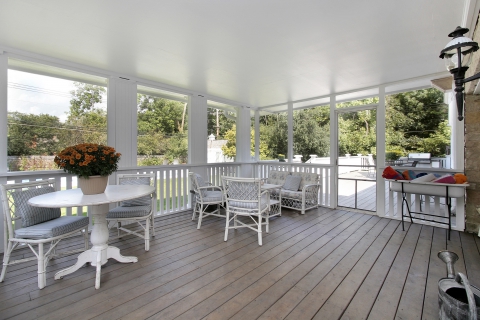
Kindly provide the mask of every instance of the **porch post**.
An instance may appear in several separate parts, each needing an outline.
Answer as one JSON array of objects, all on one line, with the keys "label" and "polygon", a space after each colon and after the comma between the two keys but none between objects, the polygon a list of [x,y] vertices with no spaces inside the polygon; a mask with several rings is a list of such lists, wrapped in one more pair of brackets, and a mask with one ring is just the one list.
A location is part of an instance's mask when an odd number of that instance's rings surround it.
[{"label": "porch post", "polygon": [[[242,107],[238,109],[237,113],[236,134],[236,162],[252,162],[252,158],[250,152],[251,148],[251,144],[250,135],[251,125],[250,108]],[[251,164],[246,165],[242,163],[241,169],[240,176],[247,177],[253,177],[253,168]]]},{"label": "porch post", "polygon": [[331,208],[337,208],[338,202],[338,189],[337,185],[338,165],[338,122],[337,113],[335,112],[336,106],[336,96],[331,94],[330,99],[330,162],[331,166],[330,175],[331,176],[324,180],[330,182],[330,204]]},{"label": "porch post", "polygon": [[[0,174],[3,174],[7,173],[7,132],[8,134],[7,127],[8,123],[7,119],[8,101],[8,96],[7,98],[8,90],[8,58],[5,52],[0,51]],[[3,223],[0,223],[0,253],[4,251],[4,236],[5,232]],[[0,177],[0,184],[6,184],[8,180],[4,177]],[[3,210],[0,205],[0,216],[3,217]]]},{"label": "porch post", "polygon": [[[386,136],[386,111],[385,90],[385,86],[379,86],[379,103],[377,109],[377,117],[376,124],[377,122],[376,153],[376,207],[377,215],[381,217],[385,217],[385,181],[380,173],[384,166],[385,162],[385,156],[386,144],[385,140]],[[381,164],[381,167],[378,165]]]},{"label": "porch post", "polygon": [[0,51],[0,173],[6,173],[8,165],[7,164],[7,138],[8,130],[7,132],[8,100],[8,96],[7,98],[8,90],[8,59],[6,53]]},{"label": "porch post", "polygon": [[257,110],[255,110],[255,121],[254,125],[255,135],[255,161],[259,161],[260,160],[259,149],[260,141],[260,137],[259,116],[259,111]]},{"label": "porch post", "polygon": [[[455,169],[459,171],[459,172],[463,172],[465,168],[465,161],[464,163],[465,155],[464,151],[465,145],[464,141],[465,139],[465,121],[457,121],[457,107],[456,100],[454,96],[453,91],[448,91],[445,95],[448,102],[449,109],[449,123],[451,127],[451,153],[450,158],[451,164],[450,169]],[[452,88],[454,88],[454,84],[452,80]]]},{"label": "porch post", "polygon": [[[188,163],[193,164],[203,164],[207,163],[207,141],[208,137],[207,118],[208,107],[206,98],[200,95],[194,95],[190,97],[188,105]],[[194,171],[202,175],[206,178],[206,172],[200,172]]]},{"label": "porch post", "polygon": [[116,77],[111,77],[108,82],[107,117],[107,133],[108,145],[113,146],[116,150],[122,154],[119,167],[137,167],[137,89],[136,82],[127,79],[123,79]]},{"label": "porch post", "polygon": [[288,143],[287,148],[288,162],[291,163],[293,162],[293,152],[294,154],[293,145],[293,104],[290,100],[288,103],[287,116],[288,131],[287,136]]}]

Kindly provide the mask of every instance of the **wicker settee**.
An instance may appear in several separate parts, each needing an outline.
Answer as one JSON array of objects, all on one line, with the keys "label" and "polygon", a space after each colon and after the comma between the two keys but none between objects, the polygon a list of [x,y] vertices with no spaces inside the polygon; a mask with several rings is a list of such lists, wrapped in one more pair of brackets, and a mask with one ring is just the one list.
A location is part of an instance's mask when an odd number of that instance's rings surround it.
[{"label": "wicker settee", "polygon": [[[300,211],[304,215],[306,210],[317,208],[319,205],[319,194],[321,190],[320,175],[316,173],[302,172],[294,172],[271,170],[267,179],[265,179],[267,184],[275,184],[285,186],[279,191],[275,190],[271,192],[271,197],[278,199],[279,197],[279,192],[281,192],[281,203],[282,207]],[[298,189],[292,190],[292,188],[286,186],[287,176],[299,177],[300,183],[298,185]]]}]

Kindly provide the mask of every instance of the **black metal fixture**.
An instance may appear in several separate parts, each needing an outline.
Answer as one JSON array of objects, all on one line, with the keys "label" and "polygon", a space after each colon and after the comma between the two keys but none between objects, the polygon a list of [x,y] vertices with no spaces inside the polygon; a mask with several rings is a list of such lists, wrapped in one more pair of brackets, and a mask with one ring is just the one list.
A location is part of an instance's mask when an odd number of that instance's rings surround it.
[{"label": "black metal fixture", "polygon": [[463,120],[464,90],[464,84],[470,81],[480,78],[480,73],[465,79],[465,74],[472,60],[473,53],[479,49],[478,43],[467,37],[462,36],[470,30],[466,28],[457,27],[454,31],[449,34],[448,36],[453,38],[440,53],[440,58],[445,59],[445,63],[447,68],[454,77],[456,97],[458,116],[458,120]]}]

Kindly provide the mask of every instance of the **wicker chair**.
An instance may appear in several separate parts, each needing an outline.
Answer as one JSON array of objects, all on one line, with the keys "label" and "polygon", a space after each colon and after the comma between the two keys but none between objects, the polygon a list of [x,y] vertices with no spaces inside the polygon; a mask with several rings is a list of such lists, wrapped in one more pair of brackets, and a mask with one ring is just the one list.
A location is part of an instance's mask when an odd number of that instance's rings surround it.
[{"label": "wicker chair", "polygon": [[[150,232],[153,237],[155,236],[154,221],[154,217],[153,213],[156,212],[156,193],[154,192],[153,194],[134,199],[121,202],[117,207],[109,211],[106,217],[106,219],[110,229],[115,225],[117,228],[117,237],[110,237],[109,240],[113,240],[121,238],[126,234],[131,234],[139,237],[145,240],[145,251],[149,251],[150,239]],[[117,174],[117,185],[147,185],[156,186],[156,176],[153,172],[152,174]],[[135,226],[139,226],[143,231],[143,235],[130,227],[126,229],[126,224],[130,224],[133,222]],[[145,226],[141,223],[145,221]],[[121,226],[123,222],[125,226]]]},{"label": "wicker chair", "polygon": [[[56,191],[54,179],[39,181],[2,185],[0,194],[4,216],[4,224],[5,236],[3,268],[0,277],[0,282],[4,281],[8,266],[37,259],[38,265],[38,286],[41,290],[46,284],[46,267],[50,259],[81,252],[88,249],[88,227],[89,221],[88,217],[78,216],[61,216],[60,208],[44,208],[29,206],[28,200],[36,196]],[[80,249],[57,253],[56,248],[60,241],[77,233],[83,234],[85,246]],[[26,245],[31,249],[35,256],[18,260],[10,261],[11,252],[22,244]],[[44,248],[44,244],[49,244],[48,249]],[[37,244],[38,250],[34,249]]]},{"label": "wicker chair", "polygon": [[[262,225],[266,225],[266,231],[268,234],[269,228],[270,194],[268,190],[262,191],[261,187],[262,179],[246,178],[239,178],[222,176],[222,179],[225,197],[227,205],[226,212],[226,224],[224,241],[227,241],[229,229],[236,229],[240,227],[246,227],[258,233],[258,242],[261,247],[262,244]],[[249,218],[250,223],[238,220],[238,216],[244,216]],[[232,219],[234,222],[233,227],[229,225]]]},{"label": "wicker chair", "polygon": [[[195,220],[197,212],[199,217],[198,220],[197,229],[200,229],[203,218],[209,216],[214,216],[223,218],[227,217],[221,212],[221,209],[224,205],[224,200],[222,188],[217,186],[213,186],[209,183],[204,181],[204,179],[198,173],[190,172],[189,174],[195,198],[195,202],[193,210],[192,220]],[[217,206],[214,210],[210,212],[206,210],[211,206]]]}]

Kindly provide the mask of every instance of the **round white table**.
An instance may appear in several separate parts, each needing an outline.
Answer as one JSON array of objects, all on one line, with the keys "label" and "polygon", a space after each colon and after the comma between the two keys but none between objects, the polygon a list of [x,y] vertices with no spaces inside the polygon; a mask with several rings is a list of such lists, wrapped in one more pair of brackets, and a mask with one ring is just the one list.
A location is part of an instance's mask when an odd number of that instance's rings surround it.
[{"label": "round white table", "polygon": [[38,207],[61,208],[66,207],[87,206],[91,206],[91,212],[94,219],[94,223],[90,238],[92,244],[92,248],[80,254],[76,263],[72,266],[55,273],[55,280],[61,279],[64,276],[73,273],[87,263],[96,266],[96,274],[95,289],[100,288],[101,266],[107,262],[110,257],[122,263],[132,263],[138,261],[137,257],[131,256],[121,256],[119,248],[108,245],[109,232],[106,219],[106,216],[109,210],[109,204],[112,203],[132,199],[151,194],[154,192],[154,187],[145,185],[108,185],[105,192],[101,194],[89,195],[84,195],[80,189],[72,189],[50,193],[34,197],[29,200],[30,205]]}]

